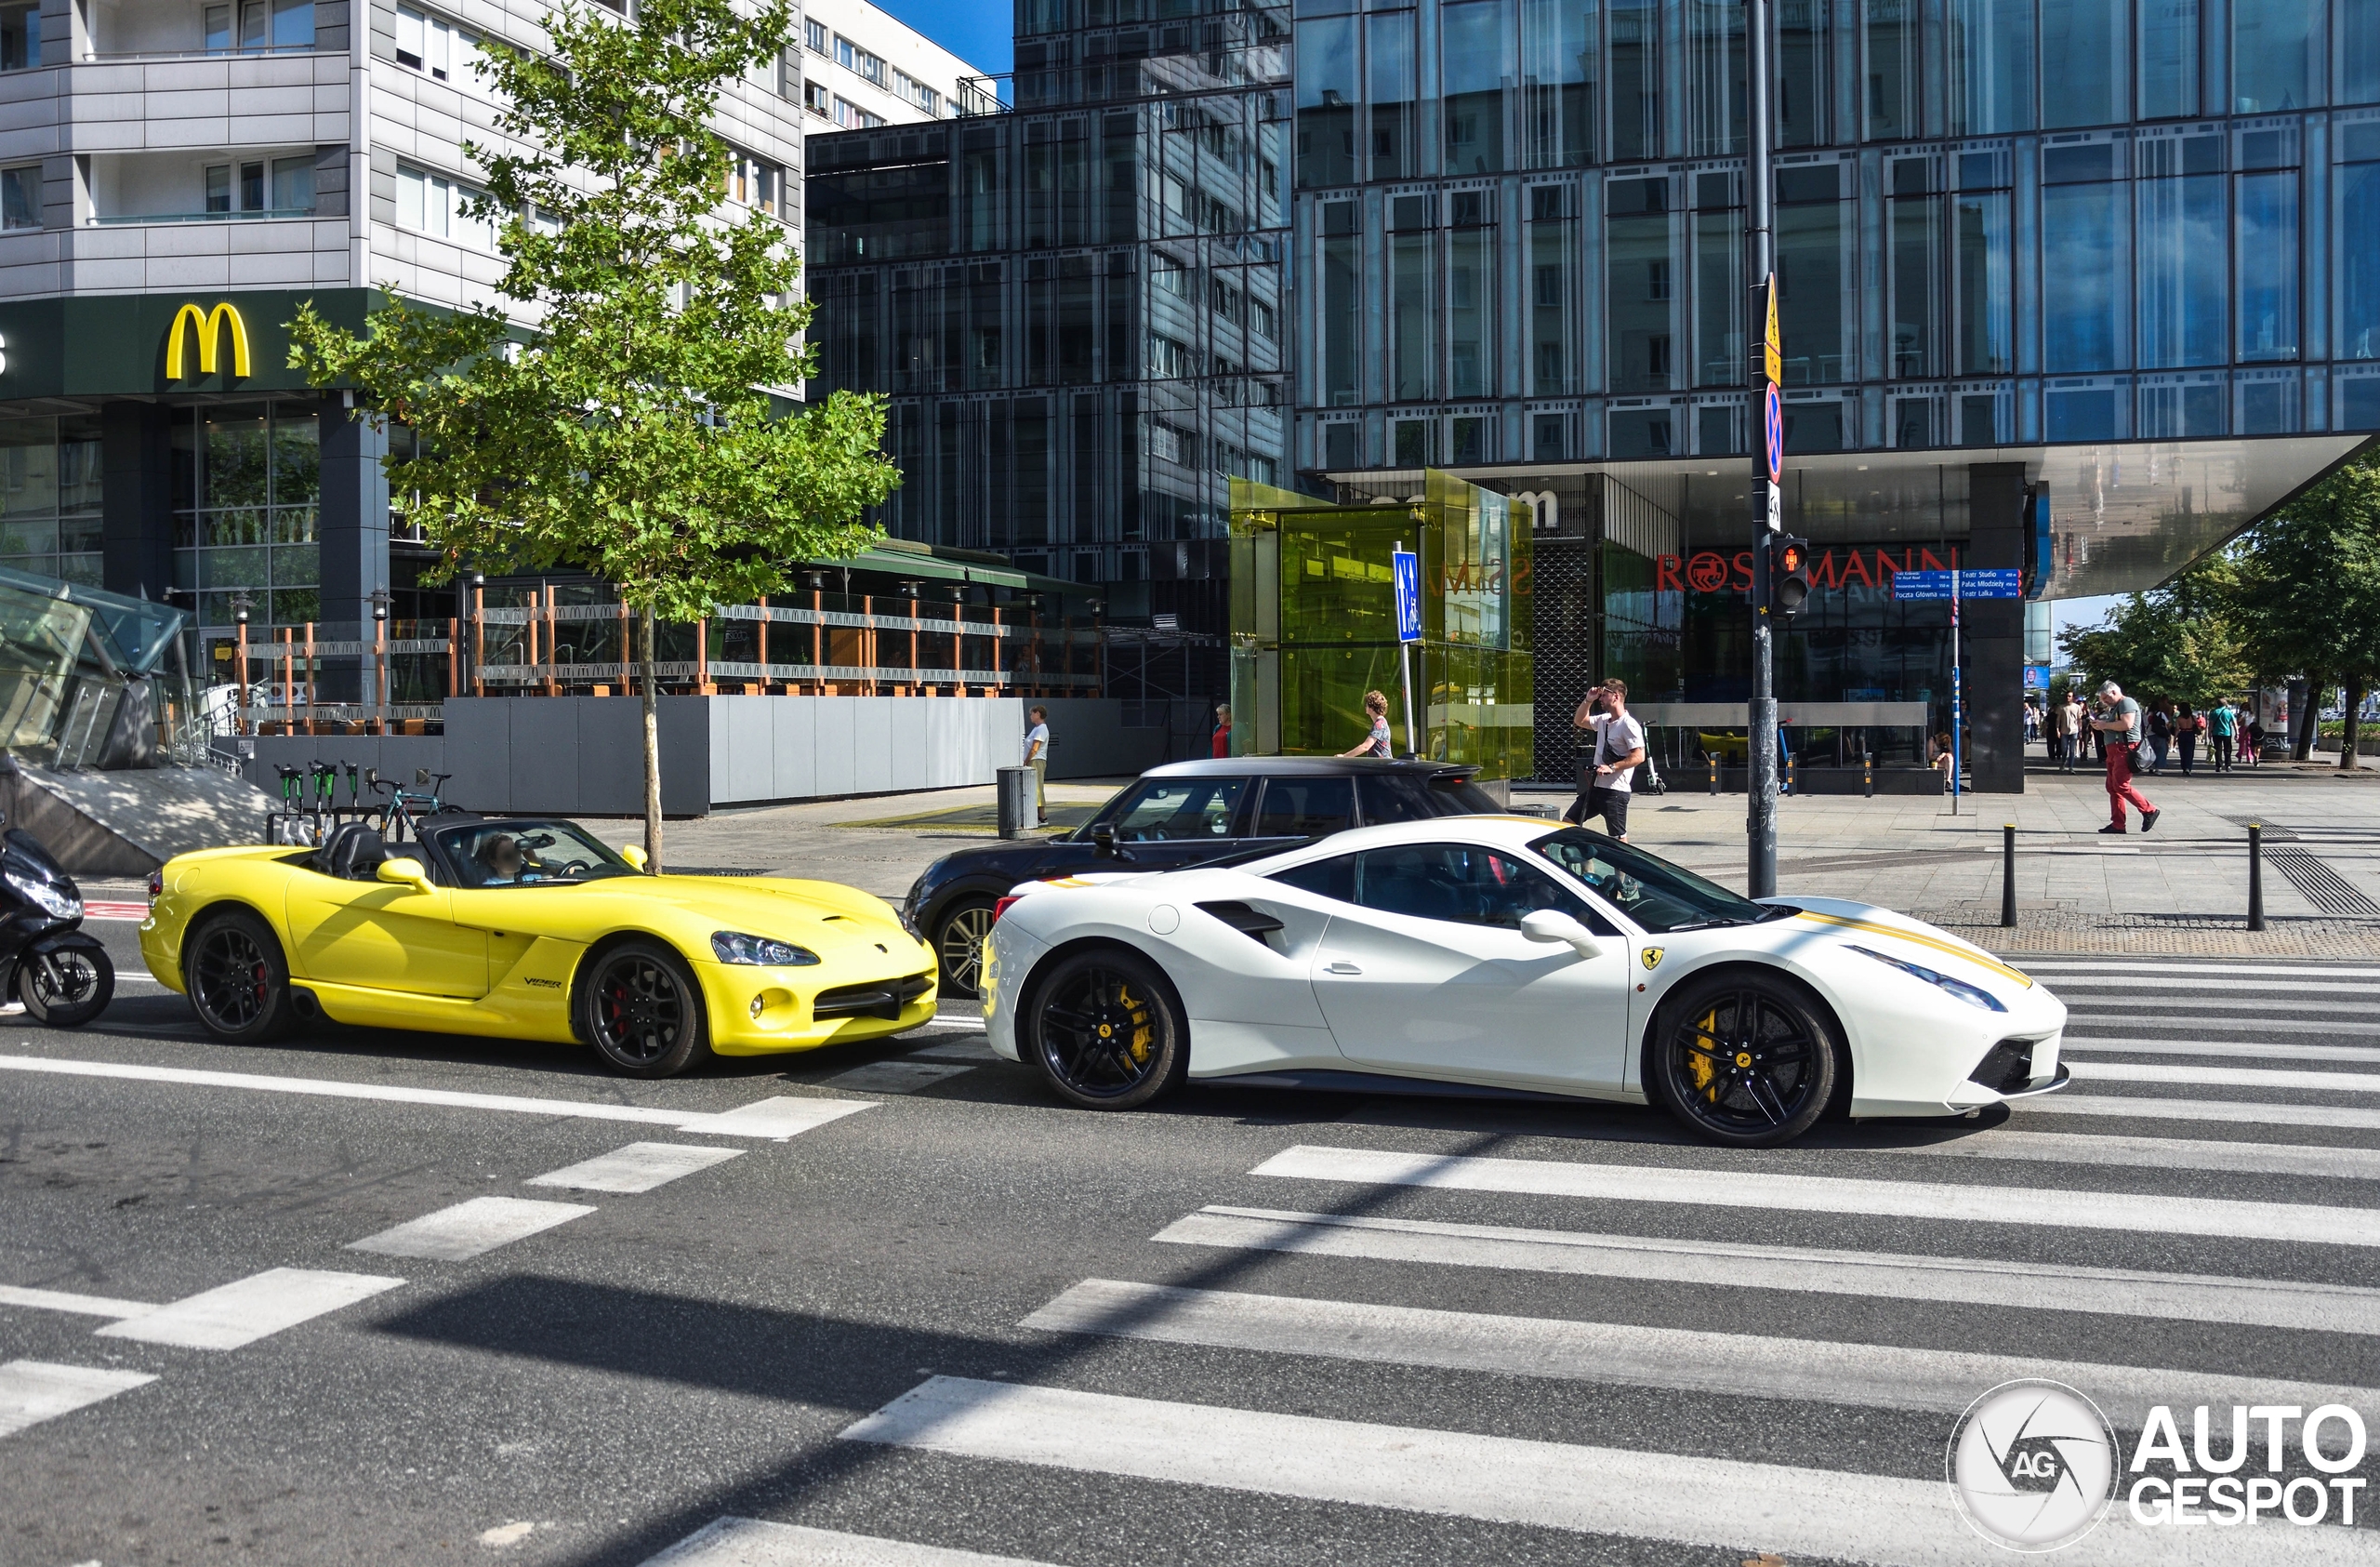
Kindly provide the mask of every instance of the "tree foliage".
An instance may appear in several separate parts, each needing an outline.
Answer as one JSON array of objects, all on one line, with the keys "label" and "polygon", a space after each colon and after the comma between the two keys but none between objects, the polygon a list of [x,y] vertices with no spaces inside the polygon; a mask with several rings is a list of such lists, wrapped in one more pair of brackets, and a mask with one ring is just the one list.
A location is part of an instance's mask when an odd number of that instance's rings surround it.
[{"label": "tree foliage", "polygon": [[[501,304],[445,312],[391,300],[352,336],[304,307],[293,325],[292,364],[317,384],[358,387],[371,413],[399,419],[417,433],[419,455],[389,463],[390,485],[442,553],[444,573],[578,567],[614,584],[644,622],[647,699],[651,697],[651,619],[694,620],[717,605],[782,591],[794,564],[856,552],[877,536],[859,520],[899,479],[880,452],[882,400],[846,392],[798,410],[789,398],[812,369],[799,337],[812,311],[795,293],[800,262],[788,230],[752,206],[728,202],[733,153],[707,123],[724,86],[779,58],[793,14],[786,0],[741,15],[730,0],[641,0],[631,20],[584,0],[567,0],[546,19],[550,54],[487,42],[481,72],[499,100],[500,146],[466,145],[486,185],[469,209],[500,224]],[[650,808],[657,813],[657,773],[649,765]]]},{"label": "tree foliage", "polygon": [[2250,669],[2228,623],[2220,615],[2187,614],[2175,592],[2162,589],[2149,594],[2133,593],[2096,628],[2070,628],[2059,635],[2061,652],[2088,675],[2091,687],[2110,679],[2143,702],[2162,699],[2205,706],[2216,697],[2240,691],[2250,680]]}]

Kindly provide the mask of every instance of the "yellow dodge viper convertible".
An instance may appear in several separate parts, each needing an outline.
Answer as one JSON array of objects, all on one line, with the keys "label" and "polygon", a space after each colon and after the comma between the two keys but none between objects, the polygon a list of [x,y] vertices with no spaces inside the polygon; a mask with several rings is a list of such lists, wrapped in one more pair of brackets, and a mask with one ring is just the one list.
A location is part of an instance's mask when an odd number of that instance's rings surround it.
[{"label": "yellow dodge viper convertible", "polygon": [[709,1056],[786,1052],[901,1032],[931,1019],[936,1007],[934,956],[885,902],[845,885],[809,880],[644,875],[639,851],[615,852],[566,820],[478,817],[426,824],[420,842],[390,846],[368,825],[341,825],[320,848],[232,847],[178,856],[158,872],[140,945],[152,974],[189,997],[203,1025],[227,1042],[262,1042],[299,1018],[590,1044],[615,1069],[642,1078],[674,1075]]}]

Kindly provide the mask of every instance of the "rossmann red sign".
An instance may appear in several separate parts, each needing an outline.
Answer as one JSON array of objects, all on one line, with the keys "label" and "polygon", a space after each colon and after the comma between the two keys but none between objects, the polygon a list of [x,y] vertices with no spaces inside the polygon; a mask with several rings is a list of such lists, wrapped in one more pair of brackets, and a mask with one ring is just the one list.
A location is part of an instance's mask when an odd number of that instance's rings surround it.
[{"label": "rossmann red sign", "polygon": [[[1865,587],[1890,590],[1896,571],[1958,569],[1959,560],[1954,548],[1947,564],[1927,548],[1912,547],[1897,556],[1882,547],[1870,550],[1826,550],[1814,556],[1809,573],[1813,588]],[[1663,555],[1657,558],[1657,591],[1706,593],[1751,591],[1753,553],[1747,550],[1729,555],[1714,551],[1701,551],[1686,556]]]}]

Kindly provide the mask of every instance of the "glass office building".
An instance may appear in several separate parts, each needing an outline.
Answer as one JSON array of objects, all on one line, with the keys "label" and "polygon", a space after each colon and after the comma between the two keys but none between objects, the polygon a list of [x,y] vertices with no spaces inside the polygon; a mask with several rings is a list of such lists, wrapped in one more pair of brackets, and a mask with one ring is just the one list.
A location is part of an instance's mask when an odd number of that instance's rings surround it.
[{"label": "glass office building", "polygon": [[1225,542],[1229,478],[1289,483],[1289,15],[1286,9],[1192,0],[1027,0],[1018,7],[1017,70],[1009,104],[970,94],[956,122],[813,137],[809,142],[807,287],[818,305],[819,387],[888,392],[887,446],[905,477],[879,519],[898,538],[1001,552],[1026,569],[1098,586],[1109,621],[1183,633],[1166,684],[1185,695],[1221,690],[1227,581]]}]

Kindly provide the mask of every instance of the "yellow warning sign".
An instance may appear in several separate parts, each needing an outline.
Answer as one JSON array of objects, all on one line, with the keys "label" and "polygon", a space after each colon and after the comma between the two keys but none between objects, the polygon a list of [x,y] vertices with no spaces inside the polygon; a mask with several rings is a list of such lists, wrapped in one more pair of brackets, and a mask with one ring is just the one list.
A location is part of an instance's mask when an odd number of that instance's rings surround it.
[{"label": "yellow warning sign", "polygon": [[1772,384],[1781,384],[1781,339],[1778,321],[1777,283],[1773,272],[1766,280],[1765,350],[1765,369],[1767,380]]}]

